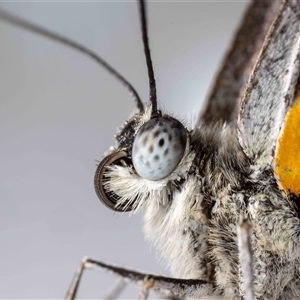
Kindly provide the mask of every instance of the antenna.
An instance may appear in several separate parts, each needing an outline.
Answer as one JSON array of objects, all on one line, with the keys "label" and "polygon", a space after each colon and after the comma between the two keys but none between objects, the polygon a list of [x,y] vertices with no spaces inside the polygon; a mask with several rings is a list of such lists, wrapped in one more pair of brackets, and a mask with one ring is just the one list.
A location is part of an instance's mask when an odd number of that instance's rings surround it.
[{"label": "antenna", "polygon": [[125,86],[125,88],[129,91],[133,98],[136,103],[136,105],[140,112],[144,112],[144,107],[142,102],[138,94],[131,84],[120,74],[111,66],[97,54],[76,42],[43,28],[19,17],[0,9],[0,20],[3,20],[16,26],[21,28],[51,39],[68,46],[79,51],[93,59],[105,69],[114,77]]},{"label": "antenna", "polygon": [[146,9],[145,5],[144,0],[140,0],[139,2],[140,6],[140,12],[142,36],[146,61],[148,72],[150,96],[150,101],[152,105],[152,109],[151,116],[154,117],[158,116],[157,104],[156,83],[155,81],[153,68],[151,56],[149,47],[148,38],[148,34],[146,16]]}]

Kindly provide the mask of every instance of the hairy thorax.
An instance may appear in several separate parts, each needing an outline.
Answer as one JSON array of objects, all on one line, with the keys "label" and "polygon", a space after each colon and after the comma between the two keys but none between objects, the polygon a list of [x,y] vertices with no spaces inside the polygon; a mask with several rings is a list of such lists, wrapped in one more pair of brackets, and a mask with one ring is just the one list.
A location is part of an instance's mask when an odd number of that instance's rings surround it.
[{"label": "hairy thorax", "polygon": [[[298,265],[291,267],[298,259],[293,247],[293,239],[299,230],[299,222],[292,203],[280,190],[277,185],[272,166],[262,168],[249,161],[239,145],[232,128],[223,126],[206,127],[202,126],[197,128],[190,133],[191,147],[195,153],[193,164],[185,180],[179,181],[176,188],[169,196],[168,201],[148,203],[144,218],[146,235],[161,252],[162,256],[166,261],[175,277],[190,279],[206,279],[213,282],[215,287],[215,293],[226,297],[235,298],[240,298],[239,264],[236,227],[239,221],[245,218],[255,221],[252,232],[252,243],[255,274],[254,280],[256,296],[261,299],[272,299],[275,294],[280,295],[286,290],[287,299],[293,299],[298,293],[298,289],[289,285],[293,277],[297,275]],[[263,209],[271,205],[275,206],[273,211]],[[281,235],[281,227],[290,229]],[[286,283],[280,284],[281,290],[278,290],[278,282],[282,283],[285,279]],[[265,225],[265,231],[261,232],[261,224]],[[275,259],[280,256],[280,262]]]},{"label": "hairy thorax", "polygon": [[[228,127],[214,126],[213,128],[207,127],[199,127],[191,132],[191,147],[196,153],[192,166],[186,179],[178,183],[178,187],[172,194],[169,201],[159,204],[152,202],[145,211],[145,229],[147,236],[161,251],[162,255],[170,266],[174,276],[181,278],[197,279],[201,278],[213,280],[216,275],[216,268],[224,268],[226,277],[237,276],[237,249],[234,228],[238,219],[238,214],[236,210],[236,202],[242,202],[236,191],[241,188],[241,171],[247,172],[247,162],[233,134],[232,129]],[[224,251],[229,251],[233,254],[226,261],[219,261],[221,253],[220,248]],[[219,224],[223,218],[227,219],[220,231]],[[221,240],[219,234],[223,236]]]}]

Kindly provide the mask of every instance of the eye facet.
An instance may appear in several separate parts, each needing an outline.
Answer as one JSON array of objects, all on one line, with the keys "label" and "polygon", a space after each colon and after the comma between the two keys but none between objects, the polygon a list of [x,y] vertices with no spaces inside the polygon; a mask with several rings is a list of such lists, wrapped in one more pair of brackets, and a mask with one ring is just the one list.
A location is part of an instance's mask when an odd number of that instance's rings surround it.
[{"label": "eye facet", "polygon": [[137,173],[144,178],[153,181],[162,179],[171,174],[180,162],[184,154],[187,141],[187,135],[186,130],[182,124],[177,120],[168,116],[163,116],[161,117],[153,118],[142,126],[138,132],[134,140],[132,152],[132,162]]}]

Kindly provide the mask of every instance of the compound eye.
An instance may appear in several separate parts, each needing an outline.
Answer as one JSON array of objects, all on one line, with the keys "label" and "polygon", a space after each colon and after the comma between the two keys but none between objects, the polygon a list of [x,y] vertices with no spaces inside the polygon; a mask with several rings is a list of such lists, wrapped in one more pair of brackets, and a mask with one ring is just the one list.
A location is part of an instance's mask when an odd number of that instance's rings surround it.
[{"label": "compound eye", "polygon": [[138,132],[134,140],[132,152],[132,163],[137,173],[143,178],[153,181],[162,179],[170,175],[180,162],[184,154],[187,141],[187,132],[183,125],[177,120],[171,117],[165,116],[152,119],[143,125]]}]

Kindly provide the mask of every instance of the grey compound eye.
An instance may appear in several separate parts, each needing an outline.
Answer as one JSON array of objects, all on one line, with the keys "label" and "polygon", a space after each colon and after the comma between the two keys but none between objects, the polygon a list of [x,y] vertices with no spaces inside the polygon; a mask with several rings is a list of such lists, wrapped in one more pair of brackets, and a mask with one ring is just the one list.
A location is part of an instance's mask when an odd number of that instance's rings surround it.
[{"label": "grey compound eye", "polygon": [[187,141],[187,132],[183,125],[177,120],[168,116],[161,117],[157,117],[152,119],[143,125],[138,132],[134,140],[132,152],[132,162],[137,173],[144,178],[153,181],[162,179],[171,174],[180,162],[184,154]]}]

